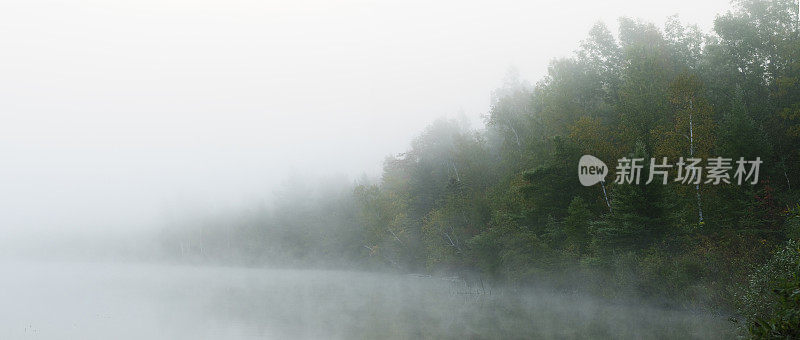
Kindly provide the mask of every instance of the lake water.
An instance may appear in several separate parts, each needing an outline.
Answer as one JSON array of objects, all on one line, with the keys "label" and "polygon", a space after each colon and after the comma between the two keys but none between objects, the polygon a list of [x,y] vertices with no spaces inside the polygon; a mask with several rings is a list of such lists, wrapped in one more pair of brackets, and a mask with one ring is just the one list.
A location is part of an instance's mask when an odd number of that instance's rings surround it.
[{"label": "lake water", "polygon": [[339,271],[258,269],[167,265],[95,263],[38,263],[0,262],[0,339],[341,339],[496,338],[500,339],[529,338],[690,338],[707,339],[732,337],[732,325],[723,318],[705,314],[671,311],[641,306],[619,306],[577,296],[535,291],[519,294],[504,293],[468,294],[459,283],[440,278]]}]

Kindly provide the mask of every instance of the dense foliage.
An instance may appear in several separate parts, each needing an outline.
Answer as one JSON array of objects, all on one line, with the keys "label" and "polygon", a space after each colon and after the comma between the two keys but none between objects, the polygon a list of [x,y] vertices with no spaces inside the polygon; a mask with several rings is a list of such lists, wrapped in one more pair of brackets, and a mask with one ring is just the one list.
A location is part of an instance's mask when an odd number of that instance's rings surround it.
[{"label": "dense foliage", "polygon": [[[616,36],[601,23],[594,26],[573,57],[551,61],[546,78],[531,86],[511,72],[503,86],[494,92],[484,128],[476,131],[460,120],[438,120],[416,138],[407,152],[387,159],[379,182],[360,181],[352,190],[325,188],[312,195],[295,194],[273,210],[209,222],[200,234],[168,230],[170,246],[193,238],[197,246],[181,246],[181,252],[196,253],[202,248],[203,257],[232,257],[258,264],[279,258],[306,261],[341,259],[343,263],[411,271],[479,272],[487,279],[513,284],[550,281],[561,287],[586,289],[603,296],[633,295],[684,307],[713,306],[726,310],[740,309],[748,318],[754,335],[797,335],[797,268],[787,267],[771,255],[798,258],[797,243],[785,243],[800,236],[797,205],[800,197],[800,29],[797,0],[737,0],[733,10],[716,18],[713,33],[704,33],[671,17],[663,27],[622,17]],[[763,161],[758,184],[687,185],[679,183],[640,185],[613,184],[615,160],[630,157],[701,157],[759,158]],[[584,188],[576,178],[578,159],[588,153],[606,161],[612,171],[603,184]],[[796,271],[780,282],[764,278],[763,271]]]}]

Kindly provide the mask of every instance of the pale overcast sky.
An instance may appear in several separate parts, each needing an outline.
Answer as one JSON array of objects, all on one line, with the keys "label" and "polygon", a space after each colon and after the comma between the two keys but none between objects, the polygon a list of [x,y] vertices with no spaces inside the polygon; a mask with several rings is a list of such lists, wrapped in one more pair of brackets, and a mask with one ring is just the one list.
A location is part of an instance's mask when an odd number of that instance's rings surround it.
[{"label": "pale overcast sky", "polygon": [[217,205],[237,204],[268,196],[274,186],[292,174],[315,176],[338,173],[355,177],[362,173],[378,175],[383,157],[406,150],[412,137],[437,117],[462,113],[477,122],[488,109],[489,95],[512,65],[532,82],[542,77],[551,58],[569,55],[595,22],[604,21],[615,32],[619,16],[638,17],[661,25],[670,14],[679,14],[683,20],[710,30],[714,16],[729,9],[728,1],[568,1],[347,1],[177,0],[87,1],[5,0],[0,3],[0,229],[7,237],[23,231],[121,230],[154,226],[165,206],[183,201]]}]

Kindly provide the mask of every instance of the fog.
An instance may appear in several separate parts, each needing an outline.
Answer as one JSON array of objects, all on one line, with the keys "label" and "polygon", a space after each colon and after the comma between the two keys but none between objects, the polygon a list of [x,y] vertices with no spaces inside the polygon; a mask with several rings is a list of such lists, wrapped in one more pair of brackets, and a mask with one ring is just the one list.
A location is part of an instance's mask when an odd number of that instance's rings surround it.
[{"label": "fog", "polygon": [[[2,292],[6,307],[0,316],[0,336],[13,339],[62,338],[100,339],[110,336],[120,339],[250,339],[261,338],[276,339],[365,338],[388,339],[431,338],[676,338],[716,339],[731,337],[725,321],[700,314],[680,313],[639,306],[611,305],[579,296],[540,291],[513,294],[473,295],[461,283],[445,278],[387,275],[353,272],[249,269],[237,268],[135,265],[120,268],[108,265],[60,263],[46,265],[26,263],[14,265],[2,264]],[[58,289],[42,287],[41,281],[60,282]]]},{"label": "fog", "polygon": [[[513,284],[475,274],[494,269],[446,256],[424,258],[409,240],[438,251],[425,237],[442,234],[458,256],[481,245],[455,238],[446,213],[428,212],[379,187],[412,183],[431,190],[459,190],[464,172],[482,170],[466,155],[463,167],[444,154],[473,140],[495,146],[504,142],[497,131],[485,131],[498,89],[508,89],[508,79],[519,80],[510,90],[524,92],[546,76],[554,59],[572,57],[597,22],[603,22],[616,37],[622,16],[662,25],[672,15],[711,33],[715,16],[730,9],[729,1],[418,1],[84,0],[4,0],[0,5],[0,293],[6,307],[0,315],[0,338],[151,339],[318,338],[728,338],[734,334],[726,312],[705,308],[712,294],[698,288],[684,294],[689,302],[663,302],[661,297],[639,300],[640,293],[604,295],[603,279],[563,284],[544,282]],[[386,170],[424,153],[419,173]],[[501,224],[505,215],[475,209],[476,220]],[[494,270],[497,277],[538,277],[538,272],[508,273]],[[425,182],[444,171],[457,180]],[[452,202],[419,194],[433,206]],[[522,174],[523,161],[506,167]],[[501,157],[487,152],[487,163]],[[616,280],[628,274],[609,271]],[[519,241],[537,244],[536,237]]]},{"label": "fog", "polygon": [[728,1],[645,1],[491,2],[247,1],[10,1],[0,4],[0,177],[0,227],[7,236],[79,231],[128,231],[157,226],[165,208],[176,205],[231,206],[271,197],[272,189],[294,173],[317,177],[333,173],[357,178],[363,174],[378,176],[384,157],[405,151],[411,138],[438,117],[464,115],[478,126],[489,109],[489,96],[512,66],[518,69],[523,79],[533,82],[544,76],[550,59],[570,55],[596,21],[605,21],[614,32],[618,17],[629,16],[659,23],[673,13],[708,30],[715,15],[727,9]]}]

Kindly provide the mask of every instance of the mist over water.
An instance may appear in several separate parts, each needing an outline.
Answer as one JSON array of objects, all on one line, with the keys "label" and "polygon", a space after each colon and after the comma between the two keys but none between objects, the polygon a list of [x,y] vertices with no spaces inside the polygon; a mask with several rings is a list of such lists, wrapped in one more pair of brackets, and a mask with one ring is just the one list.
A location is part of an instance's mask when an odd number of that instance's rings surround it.
[{"label": "mist over water", "polygon": [[257,339],[342,339],[365,338],[407,339],[426,338],[604,338],[627,339],[672,338],[718,339],[732,336],[728,320],[703,313],[680,312],[639,305],[612,304],[584,296],[533,289],[514,291],[497,290],[480,294],[455,278],[324,270],[307,270],[119,263],[33,262],[2,262],[0,266],[0,292],[4,305],[0,317],[0,337],[7,339],[41,339],[64,338],[99,339]]},{"label": "mist over water", "polygon": [[[726,339],[758,334],[787,338],[800,326],[800,182],[800,4],[795,0],[566,1],[164,0],[3,0],[0,11],[0,339]],[[686,185],[666,178],[679,168],[665,165],[663,186],[616,183],[614,161],[623,157],[665,160],[718,157],[758,160],[761,182]]]}]

